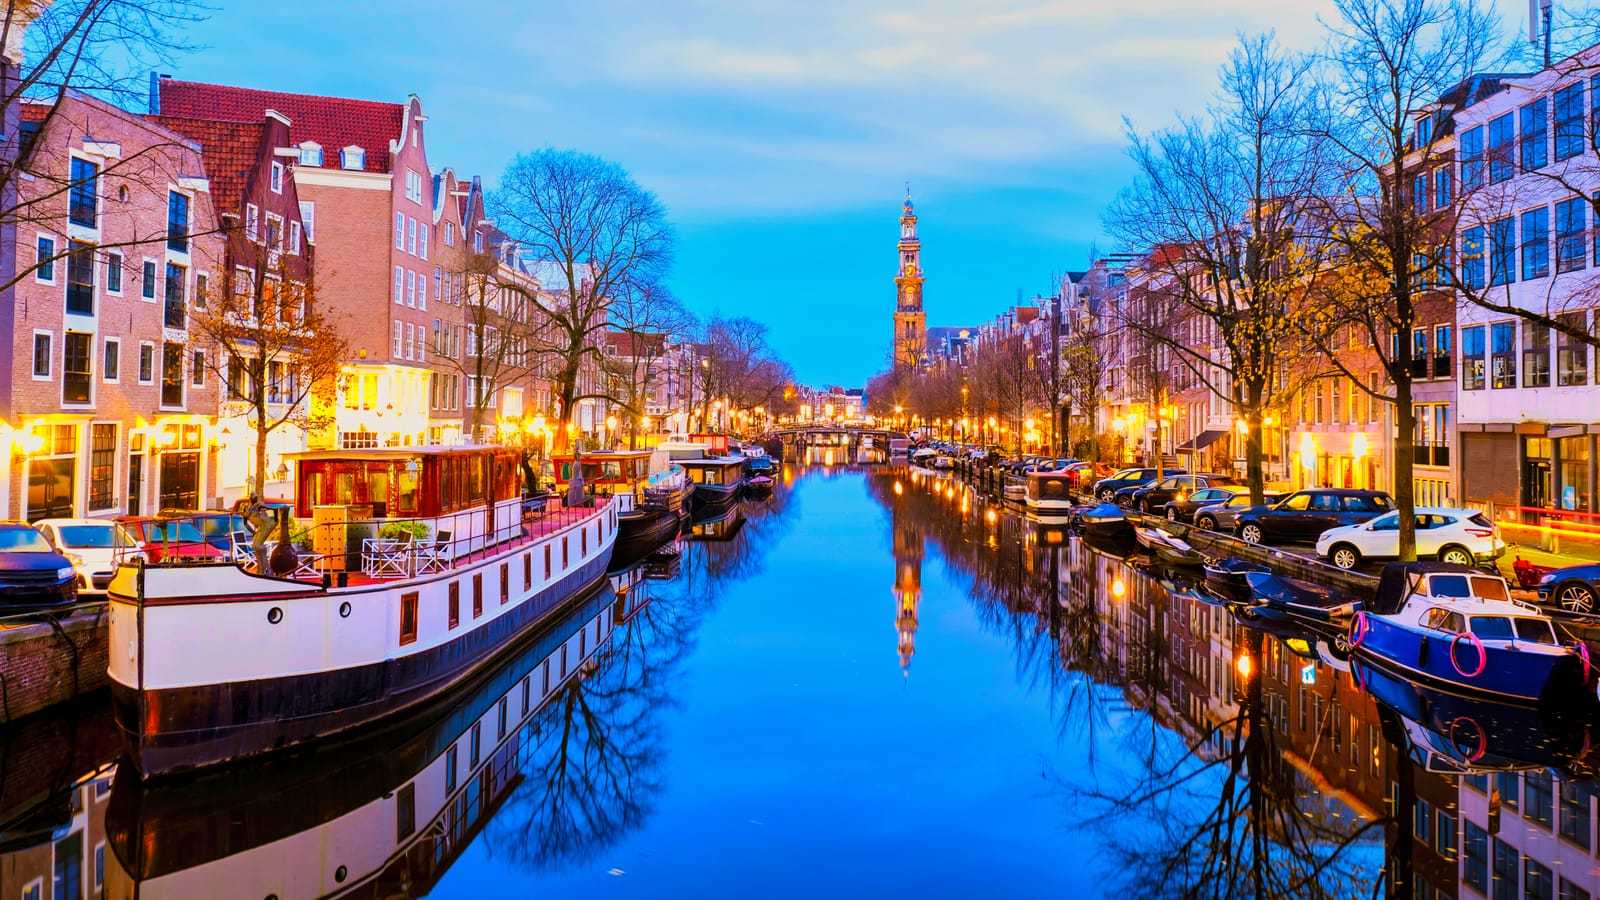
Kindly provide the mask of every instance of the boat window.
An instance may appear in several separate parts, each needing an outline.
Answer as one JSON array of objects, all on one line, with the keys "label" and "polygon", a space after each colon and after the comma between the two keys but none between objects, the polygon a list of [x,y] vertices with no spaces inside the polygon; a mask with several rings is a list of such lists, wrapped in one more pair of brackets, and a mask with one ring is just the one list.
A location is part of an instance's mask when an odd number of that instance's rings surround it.
[{"label": "boat window", "polygon": [[1435,597],[1466,598],[1471,596],[1467,579],[1465,575],[1433,575],[1430,579],[1428,594]]},{"label": "boat window", "polygon": [[1449,615],[1449,611],[1443,608],[1435,607],[1428,610],[1424,615],[1422,619],[1422,623],[1424,627],[1435,629],[1444,629],[1446,620]]},{"label": "boat window", "polygon": [[1501,579],[1493,577],[1475,576],[1472,580],[1473,595],[1488,600],[1508,600],[1509,598],[1505,582]]},{"label": "boat window", "polygon": [[1502,640],[1508,640],[1514,637],[1510,618],[1495,616],[1474,616],[1471,620],[1471,632],[1481,639]]},{"label": "boat window", "polygon": [[1514,620],[1518,639],[1537,643],[1553,645],[1557,643],[1550,623],[1542,619],[1528,618],[1518,618]]}]

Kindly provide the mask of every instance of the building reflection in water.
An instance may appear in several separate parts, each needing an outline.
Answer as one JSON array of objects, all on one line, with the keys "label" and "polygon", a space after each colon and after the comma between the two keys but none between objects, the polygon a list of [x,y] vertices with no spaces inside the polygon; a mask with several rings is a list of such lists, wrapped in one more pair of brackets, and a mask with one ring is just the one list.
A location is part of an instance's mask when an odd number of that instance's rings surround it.
[{"label": "building reflection in water", "polygon": [[895,624],[899,662],[902,672],[908,676],[911,662],[916,650],[917,615],[922,593],[921,579],[924,548],[920,524],[904,510],[908,501],[903,483],[896,479],[889,501],[892,553],[895,569],[893,592],[896,607]]},{"label": "building reflection in water", "polygon": [[1343,897],[1347,896],[1591,898],[1600,895],[1594,776],[1600,765],[1594,723],[1452,697],[1379,676],[1342,658],[1327,636],[1290,623],[1244,623],[1217,604],[1194,581],[1137,555],[1121,558],[1085,547],[1060,524],[1002,512],[995,523],[962,507],[967,488],[942,474],[884,467],[868,477],[871,493],[891,512],[898,572],[914,546],[920,564],[925,540],[949,568],[972,577],[971,594],[990,626],[1013,638],[1021,676],[1048,689],[1065,741],[1088,742],[1103,754],[1091,770],[1056,774],[1066,816],[1098,837],[1123,874],[1118,890],[1137,896]]}]

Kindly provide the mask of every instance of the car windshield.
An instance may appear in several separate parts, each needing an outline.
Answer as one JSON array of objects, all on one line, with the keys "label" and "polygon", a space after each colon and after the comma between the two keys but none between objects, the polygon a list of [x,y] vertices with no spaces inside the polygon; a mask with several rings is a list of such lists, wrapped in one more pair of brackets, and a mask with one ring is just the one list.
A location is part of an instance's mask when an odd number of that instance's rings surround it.
[{"label": "car windshield", "polygon": [[58,530],[62,544],[70,548],[109,548],[114,546],[114,527],[109,523],[104,524],[59,526]]},{"label": "car windshield", "polygon": [[1544,620],[1532,618],[1518,618],[1514,620],[1517,639],[1537,643],[1553,645],[1557,643],[1550,623]]},{"label": "car windshield", "polygon": [[53,552],[53,549],[39,532],[30,527],[0,528],[0,552],[37,552],[44,553]]},{"label": "car windshield", "polygon": [[1470,621],[1471,632],[1476,636],[1482,639],[1505,640],[1513,639],[1513,631],[1510,619],[1496,616],[1473,616]]}]

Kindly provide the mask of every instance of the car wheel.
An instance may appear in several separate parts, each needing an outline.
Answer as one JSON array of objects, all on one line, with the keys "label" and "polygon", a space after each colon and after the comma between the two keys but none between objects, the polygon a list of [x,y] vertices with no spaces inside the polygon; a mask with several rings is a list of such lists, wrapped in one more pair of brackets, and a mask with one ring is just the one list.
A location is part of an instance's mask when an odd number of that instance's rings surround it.
[{"label": "car wheel", "polygon": [[1567,582],[1559,587],[1555,593],[1556,603],[1560,608],[1571,612],[1586,613],[1593,611],[1595,604],[1595,594],[1590,585],[1582,582]]},{"label": "car wheel", "polygon": [[1166,517],[1168,521],[1175,522],[1179,520],[1178,514],[1176,508],[1169,505],[1166,510]]},{"label": "car wheel", "polygon": [[1353,570],[1359,566],[1361,559],[1359,551],[1354,547],[1348,544],[1339,544],[1330,549],[1329,559],[1335,566],[1343,570]]},{"label": "car wheel", "polygon": [[1239,537],[1247,543],[1252,544],[1261,544],[1263,536],[1260,526],[1254,523],[1247,523],[1239,527]]},{"label": "car wheel", "polygon": [[1195,527],[1205,530],[1216,530],[1216,521],[1210,516],[1201,516],[1195,519]]},{"label": "car wheel", "polygon": [[1109,490],[1104,490],[1100,493],[1099,498],[1102,503],[1111,503],[1114,497],[1114,491],[1107,489]]},{"label": "car wheel", "polygon": [[1474,561],[1473,554],[1465,548],[1458,545],[1450,545],[1441,549],[1438,555],[1439,561],[1450,564],[1471,566]]}]

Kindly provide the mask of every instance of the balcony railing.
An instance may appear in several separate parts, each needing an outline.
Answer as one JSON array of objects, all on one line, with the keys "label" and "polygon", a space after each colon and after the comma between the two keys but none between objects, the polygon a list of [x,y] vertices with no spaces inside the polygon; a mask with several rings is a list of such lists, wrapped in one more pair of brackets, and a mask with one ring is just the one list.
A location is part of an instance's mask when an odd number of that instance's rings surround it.
[{"label": "balcony railing", "polygon": [[1450,448],[1448,444],[1437,442],[1416,442],[1413,449],[1413,461],[1415,465],[1446,467],[1450,465]]}]

